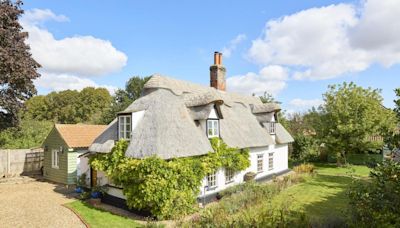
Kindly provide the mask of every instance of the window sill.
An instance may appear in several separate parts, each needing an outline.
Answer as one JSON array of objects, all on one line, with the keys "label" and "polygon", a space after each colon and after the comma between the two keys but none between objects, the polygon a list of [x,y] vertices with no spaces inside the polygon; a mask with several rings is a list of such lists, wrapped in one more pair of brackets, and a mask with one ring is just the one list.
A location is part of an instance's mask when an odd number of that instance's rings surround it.
[{"label": "window sill", "polygon": [[228,185],[234,183],[234,180],[232,180],[224,183],[226,184],[224,185]]},{"label": "window sill", "polygon": [[257,171],[257,174],[262,173],[265,171],[263,170],[261,171]]},{"label": "window sill", "polygon": [[106,186],[111,188],[120,189],[122,190],[124,188],[114,185],[110,184],[106,184]]},{"label": "window sill", "polygon": [[212,191],[216,189],[217,187],[218,186],[213,186],[206,189],[207,193],[208,191]]},{"label": "window sill", "polygon": [[59,169],[59,167],[53,166],[51,167],[54,169]]},{"label": "window sill", "polygon": [[208,136],[209,139],[216,138],[221,138],[218,136]]}]

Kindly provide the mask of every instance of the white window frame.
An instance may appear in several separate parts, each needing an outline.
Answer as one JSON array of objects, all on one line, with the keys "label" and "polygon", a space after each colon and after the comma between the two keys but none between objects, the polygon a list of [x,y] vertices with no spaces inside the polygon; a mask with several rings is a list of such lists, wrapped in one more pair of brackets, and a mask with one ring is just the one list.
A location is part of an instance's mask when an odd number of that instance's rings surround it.
[{"label": "white window frame", "polygon": [[219,119],[207,119],[207,134],[208,138],[220,137],[219,136]]},{"label": "white window frame", "polygon": [[122,115],[118,116],[118,135],[119,139],[124,139],[129,141],[131,139],[132,123],[132,116],[130,115]]},{"label": "white window frame", "polygon": [[275,135],[276,133],[276,122],[272,121],[273,122],[268,122],[269,126],[269,132],[271,135]]},{"label": "white window frame", "polygon": [[59,150],[55,149],[52,149],[51,153],[52,161],[52,168],[59,169]]},{"label": "white window frame", "polygon": [[225,170],[225,184],[228,184],[234,182],[235,171],[233,169],[227,168]]},{"label": "white window frame", "polygon": [[207,191],[209,191],[214,190],[217,186],[217,175],[216,171],[213,172],[208,174],[206,178],[207,178]]},{"label": "white window frame", "polygon": [[274,154],[275,153],[271,152],[269,153],[268,154],[268,170],[270,171],[274,169]]},{"label": "white window frame", "polygon": [[257,154],[257,173],[260,173],[264,171],[264,154]]}]

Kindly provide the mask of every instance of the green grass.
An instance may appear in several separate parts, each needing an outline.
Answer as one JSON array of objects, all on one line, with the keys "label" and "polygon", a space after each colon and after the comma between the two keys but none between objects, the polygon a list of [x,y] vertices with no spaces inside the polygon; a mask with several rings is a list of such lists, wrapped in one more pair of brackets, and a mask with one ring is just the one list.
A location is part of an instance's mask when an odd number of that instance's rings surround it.
[{"label": "green grass", "polygon": [[348,203],[348,199],[346,195],[346,191],[348,187],[352,182],[353,178],[367,178],[370,170],[367,166],[351,166],[350,168],[338,167],[333,164],[315,164],[317,172],[315,176],[308,177],[305,182],[293,186],[286,189],[274,198],[274,203],[279,204],[285,201],[291,202],[290,208],[296,211],[305,212],[308,217],[313,221],[317,221],[345,220]]},{"label": "green grass", "polygon": [[99,209],[95,208],[88,204],[81,201],[76,201],[66,204],[66,206],[72,209],[82,217],[85,222],[89,224],[93,228],[97,228],[126,227],[141,227],[141,225],[129,218],[124,217],[112,214],[112,213]]}]

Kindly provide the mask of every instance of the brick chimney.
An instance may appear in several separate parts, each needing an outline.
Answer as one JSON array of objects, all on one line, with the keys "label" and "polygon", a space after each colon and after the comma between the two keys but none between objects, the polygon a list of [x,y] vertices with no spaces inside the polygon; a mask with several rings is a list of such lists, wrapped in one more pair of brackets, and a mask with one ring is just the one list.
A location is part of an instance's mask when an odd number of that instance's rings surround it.
[{"label": "brick chimney", "polygon": [[226,81],[225,77],[226,71],[225,67],[222,64],[222,53],[216,52],[214,52],[214,64],[210,66],[210,86],[215,88],[218,90],[226,91]]}]

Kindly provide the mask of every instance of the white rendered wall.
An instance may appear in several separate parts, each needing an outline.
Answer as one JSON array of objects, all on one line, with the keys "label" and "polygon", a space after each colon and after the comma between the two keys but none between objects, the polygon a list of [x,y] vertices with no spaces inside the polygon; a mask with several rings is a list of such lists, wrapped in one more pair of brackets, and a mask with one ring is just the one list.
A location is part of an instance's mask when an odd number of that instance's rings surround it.
[{"label": "white rendered wall", "polygon": [[127,196],[123,195],[122,189],[113,187],[111,186],[109,186],[107,192],[108,194],[113,196],[116,197],[123,199],[126,199],[126,197]]},{"label": "white rendered wall", "polygon": [[133,112],[132,115],[132,122],[131,120],[132,127],[131,125],[132,129],[131,131],[133,132],[133,131],[141,120],[143,118],[145,111],[143,110],[144,111]]},{"label": "white rendered wall", "polygon": [[[216,174],[217,182],[217,187],[211,190],[206,190],[205,188],[207,184],[207,178],[203,179],[201,188],[199,196],[206,196],[210,194],[213,194],[236,184],[244,182],[243,177],[248,172],[253,172],[257,174],[256,179],[264,177],[268,175],[272,175],[288,169],[288,148],[287,144],[282,144],[280,145],[271,145],[267,147],[255,148],[250,148],[250,166],[245,170],[239,172],[235,174],[233,183],[225,184],[225,170],[222,168],[218,170]],[[263,172],[257,173],[257,158],[257,154],[263,154]],[[272,152],[274,153],[273,160],[273,169],[271,170],[268,169],[268,154]]]},{"label": "white rendered wall", "polygon": [[[107,188],[107,192],[108,194],[119,198],[126,199],[126,198],[123,194],[122,189],[116,187],[108,186]],[[101,186],[104,185],[109,184],[109,182],[108,178],[105,173],[101,171],[97,171],[97,177],[98,181]]]}]

